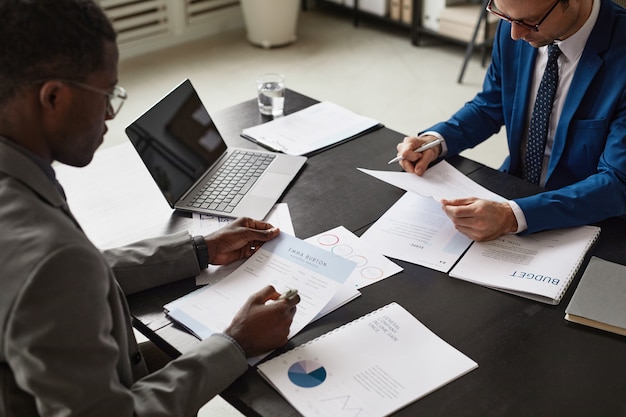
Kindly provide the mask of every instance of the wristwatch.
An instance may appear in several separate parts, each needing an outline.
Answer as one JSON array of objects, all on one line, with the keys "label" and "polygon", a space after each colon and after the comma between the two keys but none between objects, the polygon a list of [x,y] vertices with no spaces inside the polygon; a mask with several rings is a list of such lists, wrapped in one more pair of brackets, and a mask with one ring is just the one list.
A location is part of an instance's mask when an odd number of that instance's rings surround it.
[{"label": "wristwatch", "polygon": [[208,268],[209,263],[209,259],[208,250],[204,236],[199,235],[193,237],[193,241],[200,269],[204,269]]}]

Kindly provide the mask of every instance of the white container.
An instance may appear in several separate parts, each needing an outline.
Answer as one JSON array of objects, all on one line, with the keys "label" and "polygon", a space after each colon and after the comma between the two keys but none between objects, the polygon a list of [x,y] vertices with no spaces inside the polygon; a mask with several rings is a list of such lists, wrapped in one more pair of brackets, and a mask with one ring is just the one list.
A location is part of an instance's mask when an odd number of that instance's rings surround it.
[{"label": "white container", "polygon": [[300,0],[241,0],[242,11],[247,31],[247,37],[250,43],[266,48],[284,45],[294,42],[297,37],[296,32],[299,13],[301,4]]},{"label": "white container", "polygon": [[[434,31],[439,31],[440,25],[440,17],[442,12],[446,7],[455,5],[461,3],[466,3],[466,0],[424,0],[422,4],[422,14],[421,23],[424,28]],[[476,21],[475,19],[470,24],[475,25]]]}]

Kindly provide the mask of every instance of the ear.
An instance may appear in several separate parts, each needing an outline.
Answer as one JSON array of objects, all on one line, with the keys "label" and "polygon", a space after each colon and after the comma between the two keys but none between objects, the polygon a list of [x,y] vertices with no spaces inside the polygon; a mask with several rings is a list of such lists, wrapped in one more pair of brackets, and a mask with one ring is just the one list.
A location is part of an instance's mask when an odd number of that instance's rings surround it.
[{"label": "ear", "polygon": [[67,102],[70,91],[65,84],[57,80],[51,80],[46,82],[40,87],[38,98],[40,105],[44,111],[50,111],[54,112],[59,110],[62,105]]}]

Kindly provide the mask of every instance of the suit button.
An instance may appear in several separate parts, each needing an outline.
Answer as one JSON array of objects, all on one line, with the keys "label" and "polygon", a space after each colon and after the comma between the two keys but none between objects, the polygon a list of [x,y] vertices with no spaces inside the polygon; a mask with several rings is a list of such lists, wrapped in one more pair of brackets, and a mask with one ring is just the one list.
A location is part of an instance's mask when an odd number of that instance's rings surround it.
[{"label": "suit button", "polygon": [[132,355],[132,363],[136,365],[140,363],[142,358],[141,353],[137,352]]}]

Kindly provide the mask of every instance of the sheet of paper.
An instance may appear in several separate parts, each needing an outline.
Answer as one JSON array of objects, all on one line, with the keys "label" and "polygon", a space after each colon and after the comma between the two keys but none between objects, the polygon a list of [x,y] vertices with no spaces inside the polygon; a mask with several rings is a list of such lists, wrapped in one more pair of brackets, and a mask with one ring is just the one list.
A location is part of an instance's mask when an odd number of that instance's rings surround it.
[{"label": "sheet of paper", "polygon": [[[234,218],[195,213],[193,215],[193,235],[208,235],[233,222]],[[227,265],[211,265],[200,273],[196,278],[196,285],[210,285],[220,281],[231,273],[241,265],[246,260],[240,260]],[[275,226],[280,228],[281,232],[294,236],[295,234],[288,206],[286,203],[277,203],[263,220]]]},{"label": "sheet of paper", "polygon": [[269,122],[242,130],[242,136],[278,151],[293,155],[304,155],[353,137],[371,128],[380,125],[377,120],[362,116],[331,102],[321,102],[284,117],[277,118]]},{"label": "sheet of paper", "polygon": [[406,172],[378,171],[359,168],[359,170],[380,180],[388,183],[404,190],[413,192],[426,197],[431,197],[438,201],[445,199],[454,199],[466,197],[475,197],[495,201],[505,201],[504,198],[494,193],[475,182],[452,166],[447,161],[443,160],[438,163],[427,170],[422,177]]},{"label": "sheet of paper", "polygon": [[402,271],[401,267],[387,259],[379,252],[361,242],[358,237],[341,225],[326,232],[310,237],[306,241],[322,249],[326,250],[355,262],[357,266],[346,282],[316,318],[322,317],[347,303],[360,295],[359,289]]},{"label": "sheet of paper", "polygon": [[365,417],[380,417],[388,415],[476,368],[478,364],[441,339],[398,304],[392,303],[384,307],[259,365],[258,370],[304,417],[352,416]]},{"label": "sheet of paper", "polygon": [[362,235],[361,240],[367,244],[375,248],[385,255],[447,273],[473,241],[456,230],[453,224],[443,211],[439,203],[431,198],[425,197],[412,193],[406,193]]},{"label": "sheet of paper", "polygon": [[344,257],[356,263],[357,266],[345,284],[359,289],[393,275],[402,271],[403,268],[383,256],[383,254],[369,243],[365,243],[343,226],[340,226],[311,237],[305,240],[316,246],[340,256]]},{"label": "sheet of paper", "polygon": [[279,293],[293,288],[298,290],[301,299],[291,327],[289,337],[293,336],[316,317],[345,282],[357,265],[353,262],[323,250],[292,236],[281,233],[278,237],[266,243],[249,259],[225,279],[210,286],[206,286],[164,306],[169,316],[185,326],[201,339],[205,339],[214,333],[223,331],[250,295],[267,285],[273,285]]}]

